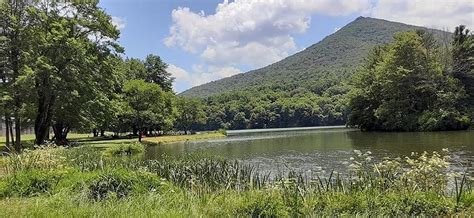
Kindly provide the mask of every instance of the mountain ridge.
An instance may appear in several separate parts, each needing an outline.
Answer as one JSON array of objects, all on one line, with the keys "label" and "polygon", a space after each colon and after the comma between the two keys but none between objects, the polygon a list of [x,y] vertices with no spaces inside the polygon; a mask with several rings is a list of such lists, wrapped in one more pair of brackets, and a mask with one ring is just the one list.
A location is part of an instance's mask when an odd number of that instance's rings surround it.
[{"label": "mountain ridge", "polygon": [[303,50],[264,67],[214,81],[191,88],[179,94],[179,95],[191,97],[206,97],[221,93],[264,85],[279,83],[286,83],[317,80],[330,72],[346,76],[347,73],[351,74],[354,70],[362,61],[370,50],[375,46],[391,42],[394,33],[399,32],[419,29],[423,29],[431,31],[436,35],[448,34],[447,32],[380,19],[367,17],[359,17],[334,33],[325,37],[320,41],[310,46]]}]

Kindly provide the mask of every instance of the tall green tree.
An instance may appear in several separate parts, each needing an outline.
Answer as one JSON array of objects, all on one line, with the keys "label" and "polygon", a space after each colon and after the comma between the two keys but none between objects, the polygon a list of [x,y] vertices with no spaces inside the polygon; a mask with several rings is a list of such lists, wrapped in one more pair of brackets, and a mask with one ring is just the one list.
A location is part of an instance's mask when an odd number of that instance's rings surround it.
[{"label": "tall green tree", "polygon": [[89,106],[102,93],[107,90],[113,90],[115,79],[108,60],[114,53],[122,50],[115,41],[119,37],[119,32],[111,22],[111,17],[98,7],[95,1],[59,3],[55,1],[42,1],[37,3],[33,11],[34,15],[32,21],[35,26],[30,31],[35,34],[33,61],[33,70],[35,74],[35,89],[37,97],[37,109],[35,125],[36,144],[42,144],[47,137],[50,125],[54,128],[56,141],[60,142],[64,140],[69,130],[86,120]]},{"label": "tall green tree", "polygon": [[177,107],[176,129],[184,131],[186,135],[190,131],[194,131],[198,129],[205,124],[206,120],[206,114],[204,110],[204,106],[200,100],[190,98],[180,97],[177,100],[176,109]]},{"label": "tall green tree", "polygon": [[28,86],[24,85],[30,72],[27,59],[31,50],[31,38],[33,35],[28,30],[31,26],[31,16],[32,1],[8,0],[0,2],[0,42],[1,76],[2,106],[4,107],[3,114],[7,126],[11,128],[13,124],[15,127],[15,138],[11,137],[10,140],[14,141],[16,151],[21,151],[21,129],[23,125],[23,119],[22,114],[25,107],[25,99],[29,92]]},{"label": "tall green tree", "polygon": [[125,71],[126,78],[129,80],[145,80],[147,76],[147,71],[145,67],[145,64],[140,59],[132,58],[127,58],[124,62]]},{"label": "tall green tree", "polygon": [[474,116],[474,35],[463,25],[459,25],[461,26],[456,27],[454,32],[452,45],[453,49],[452,53],[453,59],[453,76],[461,81],[462,85],[463,85],[467,95],[466,100],[466,105],[468,110],[471,111],[471,116]]},{"label": "tall green tree", "polygon": [[166,70],[168,66],[165,62],[162,61],[160,57],[152,54],[151,54],[146,57],[144,63],[146,70],[146,75],[144,79],[147,83],[148,82],[159,84],[164,91],[172,91],[172,84],[174,80],[175,79],[171,77],[171,73],[167,72],[167,70]]},{"label": "tall green tree", "polygon": [[137,128],[139,132],[139,140],[141,143],[142,136],[147,128],[159,128],[169,124],[174,111],[173,104],[173,97],[172,93],[163,91],[158,84],[145,82],[144,80],[131,80],[124,83],[123,92],[124,98],[132,112],[131,116],[132,122]]},{"label": "tall green tree", "polygon": [[403,32],[395,35],[393,43],[375,49],[367,59],[366,63],[356,75],[353,84],[354,88],[351,94],[349,105],[351,112],[349,119],[349,125],[357,126],[365,130],[406,131],[461,129],[467,128],[467,117],[456,107],[464,94],[464,90],[458,86],[457,81],[449,75],[444,74],[436,52],[433,46],[423,32]]}]

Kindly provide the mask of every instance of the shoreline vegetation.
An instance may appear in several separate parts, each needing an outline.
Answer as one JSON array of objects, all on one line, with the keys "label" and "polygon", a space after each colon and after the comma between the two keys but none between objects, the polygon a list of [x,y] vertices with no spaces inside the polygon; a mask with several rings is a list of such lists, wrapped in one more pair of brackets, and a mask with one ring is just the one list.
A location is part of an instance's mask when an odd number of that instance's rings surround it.
[{"label": "shoreline vegetation", "polygon": [[[206,132],[199,132],[195,134],[179,135],[168,135],[145,137],[143,138],[143,142],[148,145],[157,145],[189,141],[202,140],[212,139],[226,137],[226,131],[208,131]],[[72,144],[82,145],[87,144],[95,147],[102,148],[114,146],[118,146],[124,144],[128,144],[138,142],[137,137],[133,138],[126,137],[114,138],[109,136],[105,137],[94,137],[89,134],[76,134],[72,133],[69,138]],[[34,135],[23,135],[24,143],[31,143],[31,146],[33,146]],[[0,144],[0,151],[6,151],[4,144]],[[0,137],[0,143],[5,143],[5,137]]]},{"label": "shoreline vegetation", "polygon": [[296,172],[273,176],[259,172],[254,166],[224,159],[189,156],[156,160],[144,160],[142,156],[146,145],[138,143],[123,143],[123,145],[140,148],[132,152],[125,152],[114,145],[115,152],[108,150],[99,150],[88,142],[75,148],[53,147],[45,147],[33,150],[26,150],[21,154],[13,154],[0,158],[0,205],[3,215],[9,217],[32,216],[53,216],[57,217],[86,216],[116,217],[145,216],[274,216],[349,215],[382,215],[403,216],[424,215],[428,216],[451,215],[468,215],[474,213],[474,202],[473,179],[461,172],[454,172],[450,167],[449,151],[415,154],[409,157],[397,158],[386,158],[380,161],[373,161],[370,152],[363,153],[355,149],[351,159],[347,175],[334,172],[324,175],[311,176]]}]

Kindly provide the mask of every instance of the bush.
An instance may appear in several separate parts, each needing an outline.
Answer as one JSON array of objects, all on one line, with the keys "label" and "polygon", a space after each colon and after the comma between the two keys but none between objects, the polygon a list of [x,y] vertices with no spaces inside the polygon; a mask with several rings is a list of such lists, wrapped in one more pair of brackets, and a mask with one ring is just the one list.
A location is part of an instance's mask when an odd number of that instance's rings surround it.
[{"label": "bush", "polygon": [[137,193],[141,193],[149,191],[156,191],[161,184],[157,176],[153,176],[147,173],[139,172],[134,173],[130,171],[122,169],[115,169],[113,170],[107,170],[101,173],[95,178],[93,178],[87,182],[87,187],[90,199],[96,200],[100,200],[117,197],[118,198],[123,198],[129,196],[133,192]]},{"label": "bush", "polygon": [[457,111],[446,111],[440,110],[436,112],[427,111],[423,113],[419,118],[418,122],[420,126],[420,130],[427,131],[435,131],[454,130],[458,130],[467,129],[470,124],[470,119],[468,116],[464,115]]},{"label": "bush", "polygon": [[143,153],[145,149],[143,144],[139,143],[126,143],[128,144],[123,144],[117,147],[112,147],[107,150],[107,153],[113,156],[129,156]]},{"label": "bush", "polygon": [[266,193],[261,193],[261,192],[253,194],[247,195],[245,198],[245,202],[237,208],[237,213],[242,214],[253,217],[284,217],[288,216],[287,210],[288,209],[283,202],[283,200],[279,194],[273,193],[269,190],[270,194]]},{"label": "bush", "polygon": [[27,171],[23,171],[15,173],[4,178],[0,182],[0,197],[24,197],[37,196],[46,193],[51,193],[56,185],[58,184],[59,180],[63,177],[63,173],[54,171],[31,170]]}]

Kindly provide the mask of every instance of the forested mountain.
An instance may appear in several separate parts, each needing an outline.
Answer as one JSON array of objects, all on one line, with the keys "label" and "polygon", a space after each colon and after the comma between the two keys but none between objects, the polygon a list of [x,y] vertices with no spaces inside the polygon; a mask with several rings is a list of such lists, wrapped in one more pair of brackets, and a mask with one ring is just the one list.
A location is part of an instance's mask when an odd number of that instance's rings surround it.
[{"label": "forested mountain", "polygon": [[[424,28],[373,18],[359,17],[336,32],[304,50],[266,67],[201,85],[190,89],[180,94],[184,96],[203,97],[225,92],[250,88],[252,89],[257,86],[266,85],[285,84],[286,87],[291,90],[301,87],[312,87],[311,83],[327,78],[342,77],[347,78],[363,60],[367,54],[374,46],[387,43],[392,41],[394,33],[398,32]],[[437,30],[429,30],[439,37],[449,33],[444,32]],[[310,90],[317,92],[317,90]]]}]

